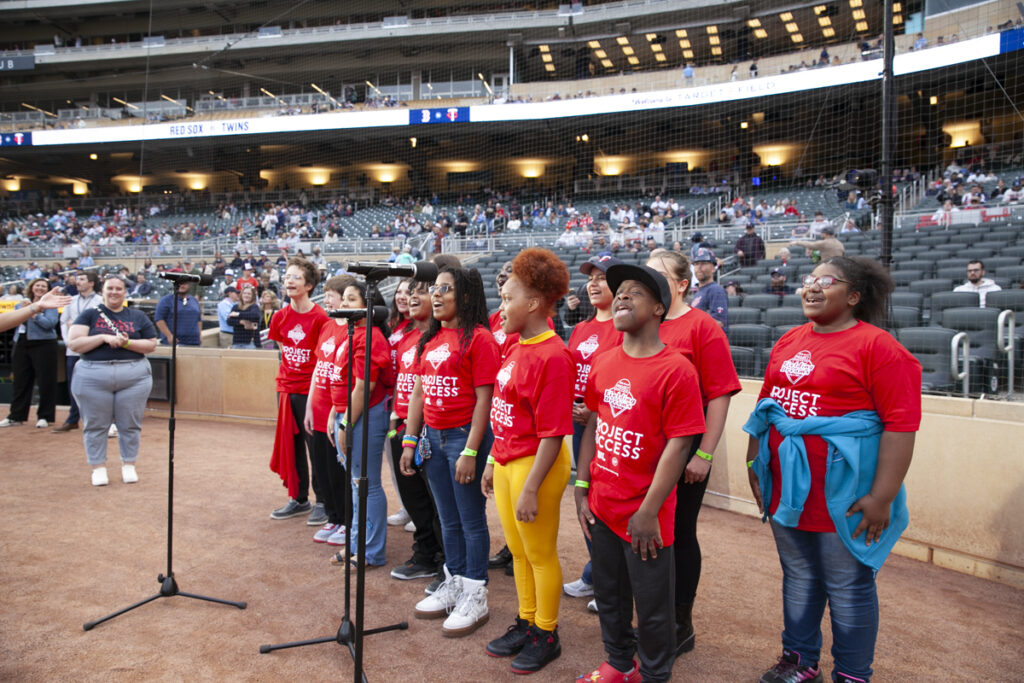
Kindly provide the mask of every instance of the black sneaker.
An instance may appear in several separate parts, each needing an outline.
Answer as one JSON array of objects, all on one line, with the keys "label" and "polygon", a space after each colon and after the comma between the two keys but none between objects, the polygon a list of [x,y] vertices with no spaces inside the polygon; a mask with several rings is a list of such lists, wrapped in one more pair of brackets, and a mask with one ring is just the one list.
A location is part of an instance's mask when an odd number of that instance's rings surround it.
[{"label": "black sneaker", "polygon": [[515,623],[507,629],[505,634],[489,642],[486,648],[487,654],[494,657],[507,657],[518,654],[524,647],[531,636],[530,624],[525,620],[517,617]]},{"label": "black sneaker", "polygon": [[504,573],[508,576],[514,576],[514,563],[510,563],[504,567]]},{"label": "black sneaker", "polygon": [[821,683],[823,679],[819,668],[816,663],[812,666],[802,665],[800,654],[784,648],[783,654],[773,668],[763,674],[758,683]]},{"label": "black sneaker", "polygon": [[321,526],[325,524],[329,521],[328,516],[322,503],[313,504],[308,518],[306,523],[310,526]]},{"label": "black sneaker", "polygon": [[270,515],[271,519],[280,520],[286,519],[310,512],[312,506],[308,501],[300,503],[291,498],[287,504],[273,511]]},{"label": "black sneaker", "polygon": [[547,664],[560,656],[561,650],[557,629],[549,632],[533,626],[530,630],[530,638],[521,651],[513,660],[510,666],[511,672],[519,674],[527,674],[534,673],[540,670]]},{"label": "black sneaker", "polygon": [[434,577],[438,574],[436,567],[420,563],[413,558],[392,569],[390,574],[394,578],[401,580],[409,580]]},{"label": "black sneaker", "polygon": [[434,579],[428,584],[424,590],[425,594],[429,595],[433,595],[444,581],[445,579],[443,572],[437,571]]},{"label": "black sneaker", "polygon": [[512,562],[512,555],[506,544],[498,553],[488,559],[488,564],[489,568],[499,568],[509,566]]}]

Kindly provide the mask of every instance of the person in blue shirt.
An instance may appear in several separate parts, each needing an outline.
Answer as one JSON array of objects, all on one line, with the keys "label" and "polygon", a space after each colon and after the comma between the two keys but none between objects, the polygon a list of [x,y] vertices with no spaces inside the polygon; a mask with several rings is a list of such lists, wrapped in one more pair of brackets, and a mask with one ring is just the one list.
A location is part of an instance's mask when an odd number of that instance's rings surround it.
[{"label": "person in blue shirt", "polygon": [[713,279],[717,265],[714,254],[710,249],[704,248],[694,249],[693,268],[699,287],[694,295],[691,306],[706,312],[728,333],[728,297],[724,289]]},{"label": "person in blue shirt", "polygon": [[[177,284],[176,293],[168,294],[162,297],[157,304],[154,322],[160,333],[160,343],[170,345],[175,337],[180,345],[197,346],[201,345],[201,307],[197,299],[189,294],[190,283],[186,282]],[[179,297],[178,306],[178,324],[173,334],[170,327],[173,323],[173,305],[175,296]]]}]

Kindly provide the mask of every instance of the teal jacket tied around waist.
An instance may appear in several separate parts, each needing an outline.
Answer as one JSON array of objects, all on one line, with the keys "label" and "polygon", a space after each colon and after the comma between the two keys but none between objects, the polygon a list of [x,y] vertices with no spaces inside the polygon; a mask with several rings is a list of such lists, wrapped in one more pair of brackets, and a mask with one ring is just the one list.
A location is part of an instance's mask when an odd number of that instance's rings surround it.
[{"label": "teal jacket tied around waist", "polygon": [[759,450],[752,467],[759,480],[764,510],[763,520],[767,519],[773,484],[770,466],[769,427],[773,425],[783,438],[778,451],[780,469],[782,476],[779,504],[772,518],[782,526],[793,527],[797,525],[810,489],[811,477],[803,435],[816,435],[822,437],[828,446],[825,481],[825,498],[828,511],[840,538],[857,560],[877,571],[907,526],[909,518],[903,485],[890,505],[890,522],[878,541],[869,546],[864,543],[865,532],[856,540],[851,536],[862,518],[860,511],[847,518],[846,513],[853,503],[870,492],[874,481],[883,426],[878,415],[872,411],[862,410],[835,417],[790,418],[773,398],[761,399],[744,427],[744,431],[759,440]]}]

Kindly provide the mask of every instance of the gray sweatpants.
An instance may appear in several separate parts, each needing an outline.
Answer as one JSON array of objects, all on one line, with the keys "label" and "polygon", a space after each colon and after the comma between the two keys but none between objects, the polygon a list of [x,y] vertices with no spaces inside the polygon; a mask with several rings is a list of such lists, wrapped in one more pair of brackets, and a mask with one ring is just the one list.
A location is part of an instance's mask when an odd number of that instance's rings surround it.
[{"label": "gray sweatpants", "polygon": [[137,459],[140,441],[142,419],[152,384],[151,366],[148,359],[120,361],[91,361],[83,359],[78,362],[73,375],[71,389],[83,419],[83,440],[88,462],[92,467],[106,463],[108,431],[111,422],[117,425],[119,449],[122,462],[133,463]]}]

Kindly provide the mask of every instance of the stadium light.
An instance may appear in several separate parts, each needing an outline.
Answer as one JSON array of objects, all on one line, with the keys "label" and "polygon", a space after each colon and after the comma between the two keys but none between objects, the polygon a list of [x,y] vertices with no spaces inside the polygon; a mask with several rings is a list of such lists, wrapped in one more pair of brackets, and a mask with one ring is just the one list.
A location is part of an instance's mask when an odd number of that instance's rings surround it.
[{"label": "stadium light", "polygon": [[38,111],[47,115],[54,118],[58,118],[56,115],[48,111],[39,108],[29,104],[23,102],[21,105],[35,111]]},{"label": "stadium light", "polygon": [[138,110],[138,107],[117,97],[111,97],[112,100],[121,104],[131,109]]}]

